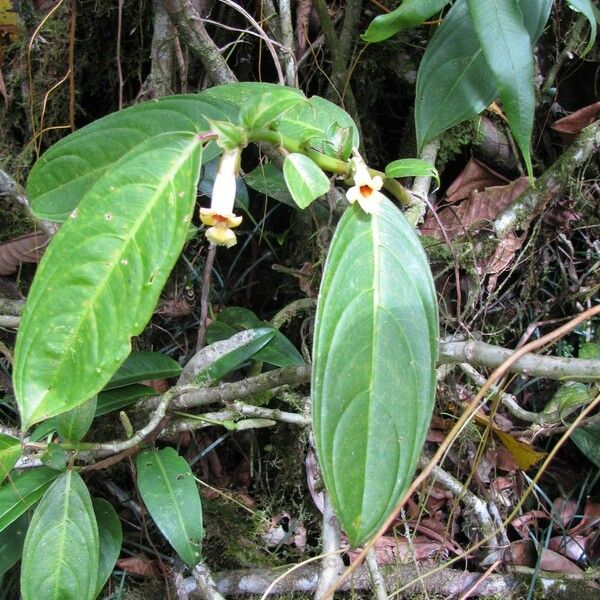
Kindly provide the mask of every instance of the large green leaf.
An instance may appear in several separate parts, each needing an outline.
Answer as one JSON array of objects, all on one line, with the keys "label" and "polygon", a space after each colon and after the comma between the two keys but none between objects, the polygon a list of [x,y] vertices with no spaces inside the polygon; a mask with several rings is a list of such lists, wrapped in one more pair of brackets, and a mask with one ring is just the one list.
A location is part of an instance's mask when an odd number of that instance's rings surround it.
[{"label": "large green leaf", "polygon": [[24,600],[91,600],[95,597],[99,560],[99,541],[97,525],[89,492],[81,477],[75,471],[65,471],[49,488],[35,511],[25,539],[21,571],[21,593]]},{"label": "large green leaf", "polygon": [[356,204],[347,209],[338,225],[330,248],[322,281],[316,319],[312,380],[313,426],[317,452],[324,481],[343,528],[353,546],[360,545],[374,535],[411,482],[429,424],[434,402],[436,346],[438,331],[436,298],[429,266],[418,238],[400,211],[389,200],[383,200],[376,215],[368,216]]},{"label": "large green leaf", "polygon": [[140,333],[151,316],[165,282],[183,246],[196,197],[196,184],[200,166],[201,146],[197,135],[188,133],[166,133],[149,140],[124,157],[93,185],[70,218],[55,235],[43,258],[30,291],[18,333],[13,376],[15,392],[24,427],[68,410],[80,404],[100,391],[131,351],[130,337]]},{"label": "large green leaf", "polygon": [[201,560],[201,544],[203,536],[203,526],[200,496],[189,465],[174,449],[169,447],[161,450],[152,450],[141,453],[136,459],[137,483],[140,494],[155,523],[181,558],[192,568]]},{"label": "large green leaf", "polygon": [[[415,111],[415,125],[419,148],[447,129],[480,113],[491,103],[496,95],[498,87],[485,58],[468,10],[467,0],[456,0],[432,38],[420,63],[417,80]],[[530,44],[533,45],[543,30],[552,5],[552,0],[541,0],[533,2],[520,0],[516,3],[523,9],[523,22],[530,36]]]},{"label": "large green leaf", "polygon": [[[206,338],[207,343],[211,344],[218,341],[226,340],[239,331],[269,326],[267,322],[260,320],[251,310],[241,307],[227,307],[218,313],[217,318],[207,329]],[[267,345],[254,355],[255,359],[278,367],[293,366],[301,366],[305,364],[303,357],[294,346],[280,331],[274,329],[275,333],[273,338]]]},{"label": "large green leaf", "polygon": [[371,22],[366,32],[361,36],[364,41],[371,43],[379,42],[389,38],[402,30],[411,28],[417,26],[427,19],[441,10],[451,0],[404,0],[401,5],[389,13],[378,16]]},{"label": "large green leaf", "polygon": [[284,115],[288,111],[295,105],[301,102],[307,102],[305,98],[297,93],[296,89],[280,86],[271,91],[255,95],[242,106],[240,112],[240,124],[249,129],[267,127],[271,126],[274,122],[280,120]]},{"label": "large green leaf", "polygon": [[14,437],[3,434],[0,434],[0,484],[12,469],[19,458],[21,451],[21,444],[20,440]]},{"label": "large green leaf", "polygon": [[57,416],[55,422],[57,431],[64,440],[68,440],[72,442],[78,442],[83,438],[90,428],[96,414],[97,402],[97,395],[96,395],[75,407]]},{"label": "large green leaf", "polygon": [[116,562],[120,553],[123,537],[121,525],[119,518],[115,510],[111,504],[105,500],[100,498],[94,498],[92,501],[94,513],[97,521],[99,536],[99,566],[97,575],[96,590],[95,596],[98,596],[113,570]]},{"label": "large green leaf", "polygon": [[[168,132],[189,132],[198,133],[208,130],[207,119],[235,119],[238,111],[236,106],[199,95],[184,95],[141,104],[107,116],[94,122],[62,140],[50,148],[34,166],[28,178],[27,189],[31,202],[32,212],[40,218],[59,221],[64,221],[94,184],[99,179],[126,154],[137,149],[142,145],[151,146],[154,138]],[[203,160],[209,160],[222,152],[212,143],[204,153]]]},{"label": "large green leaf", "polygon": [[521,11],[514,0],[469,0],[469,11],[485,57],[498,87],[500,96],[511,130],[524,157],[529,176],[533,176],[530,151],[530,143],[535,107],[534,80],[534,68],[530,37],[524,25]]},{"label": "large green leaf", "polygon": [[8,569],[9,569],[20,559],[26,533],[29,523],[29,518],[27,514],[23,514],[0,533],[0,581]]},{"label": "large green leaf", "polygon": [[0,532],[17,519],[42,497],[52,481],[58,477],[59,472],[50,468],[42,467],[24,471],[16,474],[12,474],[10,479],[0,486]]},{"label": "large green leaf", "polygon": [[298,208],[291,195],[288,189],[282,172],[277,166],[271,163],[262,164],[246,175],[245,182],[248,186],[261,193],[294,208]]},{"label": "large green leaf", "polygon": [[591,49],[595,43],[597,27],[597,16],[595,8],[591,0],[566,0],[572,10],[582,13],[587,19],[590,25],[590,37],[588,43],[581,56],[585,56]]},{"label": "large green leaf", "polygon": [[118,369],[104,389],[109,390],[126,386],[143,381],[148,380],[176,377],[181,373],[182,369],[178,362],[166,355],[158,352],[144,351],[132,352]]},{"label": "large green leaf", "polygon": [[135,384],[131,385],[103,391],[98,394],[98,401],[95,416],[97,417],[131,405],[144,398],[152,397],[158,395],[154,389],[147,385]]}]

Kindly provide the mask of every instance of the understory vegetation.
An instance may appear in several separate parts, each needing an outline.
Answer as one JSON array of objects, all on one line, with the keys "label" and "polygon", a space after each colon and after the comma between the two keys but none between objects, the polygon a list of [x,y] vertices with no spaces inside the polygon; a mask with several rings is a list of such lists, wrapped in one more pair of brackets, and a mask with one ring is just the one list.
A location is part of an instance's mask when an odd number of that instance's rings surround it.
[{"label": "understory vegetation", "polygon": [[600,48],[595,40],[600,11],[591,0],[336,0],[154,0],[0,0],[0,599],[309,598],[557,598],[595,598],[600,587],[600,120]]}]

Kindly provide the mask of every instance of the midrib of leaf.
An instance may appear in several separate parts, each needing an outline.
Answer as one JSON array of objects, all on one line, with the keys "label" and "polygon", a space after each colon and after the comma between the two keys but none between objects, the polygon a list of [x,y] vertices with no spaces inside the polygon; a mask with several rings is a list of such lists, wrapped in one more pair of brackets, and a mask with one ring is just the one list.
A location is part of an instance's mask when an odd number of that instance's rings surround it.
[{"label": "midrib of leaf", "polygon": [[71,486],[72,473],[68,470],[66,480],[66,484],[63,491],[65,497],[62,523],[59,541],[59,563],[61,568],[57,569],[54,574],[54,583],[53,587],[54,591],[53,597],[58,598],[59,584],[61,578],[59,575],[62,571],[62,567],[64,564],[64,551],[66,540],[66,529],[65,525],[67,520],[69,505],[69,496],[68,491]]},{"label": "midrib of leaf", "polygon": [[188,533],[187,528],[184,521],[183,521],[179,505],[178,506],[177,498],[173,492],[173,488],[168,478],[166,470],[164,468],[162,460],[159,454],[156,452],[157,463],[164,480],[166,482],[170,497],[171,497],[172,503],[176,508],[176,512],[179,523],[189,545],[190,541],[190,537]]},{"label": "midrib of leaf", "polygon": [[[162,176],[162,180],[144,210],[140,212],[140,216],[129,231],[127,238],[121,246],[119,251],[113,255],[113,259],[109,261],[109,267],[106,271],[107,275],[91,297],[85,310],[81,312],[81,316],[78,323],[73,329],[71,335],[67,337],[66,349],[62,356],[68,356],[68,349],[72,347],[73,340],[77,338],[83,323],[88,320],[89,314],[93,312],[97,299],[104,290],[121,258],[129,248],[137,233],[149,214],[154,210],[157,201],[171,181],[196,148],[199,142],[196,136],[190,142],[188,151],[181,153],[180,160],[173,163],[173,167]],[[64,378],[63,372],[66,363],[63,359],[57,368],[51,384],[54,384]],[[31,414],[30,418],[36,413],[37,409],[48,395],[46,393]]]}]

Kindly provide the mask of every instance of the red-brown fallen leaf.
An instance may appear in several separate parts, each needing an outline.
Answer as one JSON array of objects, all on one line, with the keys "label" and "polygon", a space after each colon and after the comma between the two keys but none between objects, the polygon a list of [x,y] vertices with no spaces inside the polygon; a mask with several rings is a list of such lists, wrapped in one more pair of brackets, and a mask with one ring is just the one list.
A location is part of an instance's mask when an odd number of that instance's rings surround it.
[{"label": "red-brown fallen leaf", "polygon": [[438,213],[439,224],[432,214],[428,215],[421,230],[421,234],[445,241],[444,230],[450,241],[457,237],[472,232],[478,231],[501,214],[512,202],[528,188],[529,182],[528,177],[522,177],[504,186],[489,187],[480,192],[471,192],[468,198],[459,204],[442,208]]},{"label": "red-brown fallen leaf", "polygon": [[[429,539],[424,536],[417,535],[412,539],[410,544],[403,538],[397,538],[389,536],[381,536],[375,543],[374,547],[377,563],[383,565],[412,560],[413,558],[417,560],[425,560],[435,555],[441,551],[444,556],[446,554],[441,543]],[[357,548],[348,552],[348,557],[352,562],[359,554],[361,549]]]},{"label": "red-brown fallen leaf", "polygon": [[161,394],[166,392],[170,387],[166,379],[155,379],[153,380],[146,380],[141,382],[141,384],[146,385],[152,388],[157,392]]},{"label": "red-brown fallen leaf", "polygon": [[573,524],[573,520],[577,513],[577,503],[571,500],[568,500],[564,498],[557,498],[553,501],[552,510],[552,516],[554,521],[563,528],[568,528]]},{"label": "red-brown fallen leaf", "polygon": [[504,564],[517,565],[519,566],[534,567],[536,563],[535,546],[529,538],[524,540],[519,540],[511,543],[504,553],[503,560]]},{"label": "red-brown fallen leaf", "polygon": [[578,533],[585,534],[598,529],[600,525],[600,502],[591,501],[587,499],[584,509],[584,513],[581,522],[569,531],[572,536]]},{"label": "red-brown fallen leaf", "polygon": [[514,473],[518,470],[518,465],[511,453],[503,446],[497,446],[495,449],[495,465],[497,469],[510,473]]},{"label": "red-brown fallen leaf", "polygon": [[430,428],[427,434],[426,439],[427,442],[442,443],[446,437],[446,433],[437,429]]},{"label": "red-brown fallen leaf", "polygon": [[566,573],[573,574],[579,574],[583,573],[583,570],[573,562],[563,555],[546,548],[542,550],[540,562],[540,569],[545,571]]},{"label": "red-brown fallen leaf", "polygon": [[539,519],[548,519],[549,515],[545,511],[537,510],[531,510],[523,515],[512,520],[511,524],[515,529],[523,538],[527,538],[529,534],[528,528],[531,528],[534,523]]},{"label": "red-brown fallen leaf", "polygon": [[573,537],[569,536],[555,536],[550,539],[548,546],[550,550],[561,554],[573,561],[583,563],[587,562],[587,554],[586,550],[587,544],[587,537],[583,536],[577,536]]},{"label": "red-brown fallen leaf", "polygon": [[49,238],[45,233],[39,232],[33,232],[15,238],[0,245],[0,276],[9,275],[17,271],[18,267],[23,262],[38,263],[48,243]]},{"label": "red-brown fallen leaf", "polygon": [[561,136],[565,142],[570,143],[580,131],[595,121],[600,111],[600,101],[580,109],[571,114],[556,121],[552,126],[553,129],[561,134]]},{"label": "red-brown fallen leaf", "polygon": [[126,571],[131,574],[151,578],[157,578],[161,577],[161,569],[160,565],[157,561],[148,559],[140,556],[117,560],[116,565],[117,567]]},{"label": "red-brown fallen leaf", "polygon": [[496,172],[483,163],[472,157],[461,172],[450,185],[447,190],[444,202],[448,204],[453,204],[460,200],[467,199],[472,192],[481,191],[489,187],[500,186],[507,184],[509,180]]}]

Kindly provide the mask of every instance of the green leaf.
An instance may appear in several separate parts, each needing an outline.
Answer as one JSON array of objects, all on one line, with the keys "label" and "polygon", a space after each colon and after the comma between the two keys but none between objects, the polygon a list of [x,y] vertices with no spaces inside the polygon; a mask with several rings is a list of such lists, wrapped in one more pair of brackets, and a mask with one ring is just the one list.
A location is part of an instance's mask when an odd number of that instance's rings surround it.
[{"label": "green leaf", "polygon": [[205,369],[199,372],[194,379],[195,383],[212,382],[217,382],[245,362],[254,356],[272,340],[276,333],[275,329],[268,327],[259,328],[247,330],[249,338],[245,343],[226,353],[217,359]]},{"label": "green leaf", "polygon": [[79,405],[100,391],[131,351],[130,338],[142,331],[151,316],[165,282],[184,244],[195,200],[201,153],[200,141],[193,133],[167,133],[150,140],[122,159],[105,176],[98,180],[80,203],[75,214],[65,223],[54,237],[41,262],[29,294],[17,337],[13,381],[24,430],[30,425]]},{"label": "green leaf", "polygon": [[66,452],[62,447],[55,443],[50,442],[41,457],[41,460],[44,465],[58,471],[64,471],[66,467],[68,459],[68,456]]},{"label": "green leaf", "polygon": [[366,32],[361,36],[364,41],[371,43],[379,42],[389,38],[402,30],[408,29],[419,25],[426,20],[440,11],[451,0],[404,0],[400,6],[391,12],[377,17],[371,22]]},{"label": "green leaf", "polygon": [[77,442],[81,441],[90,428],[95,416],[97,404],[97,395],[94,395],[92,398],[73,408],[72,409],[57,416],[55,422],[58,433],[65,440],[73,442]]},{"label": "green leaf", "polygon": [[568,382],[561,385],[548,403],[547,403],[542,412],[545,414],[557,413],[561,420],[566,419],[571,413],[588,404],[593,400],[593,396],[589,387],[583,383],[573,382]]},{"label": "green leaf", "polygon": [[277,166],[271,163],[259,166],[245,176],[245,182],[248,186],[257,191],[294,208],[298,208],[293,199],[288,189],[282,172]]},{"label": "green leaf", "polygon": [[130,354],[119,368],[105,387],[104,390],[109,390],[148,380],[176,377],[181,373],[182,368],[177,361],[168,356],[158,352],[144,351],[138,351]]},{"label": "green leaf", "polygon": [[[419,150],[432,139],[451,127],[482,112],[496,98],[497,86],[487,63],[468,11],[467,0],[456,0],[432,38],[420,63],[417,80],[415,111],[415,125]],[[530,36],[530,44],[534,44],[545,26],[552,4],[552,0],[543,0],[532,2],[521,0],[517,3],[523,7],[524,24]]]},{"label": "green leaf", "polygon": [[438,326],[436,297],[431,274],[425,254],[417,236],[400,211],[388,200],[382,200],[378,212],[369,217],[356,204],[347,209],[338,225],[331,244],[322,281],[316,318],[312,378],[313,430],[323,479],[343,528],[354,547],[362,544],[377,532],[411,482],[428,428],[434,402]]},{"label": "green leaf", "polygon": [[123,537],[120,520],[115,510],[111,504],[105,500],[100,498],[93,498],[92,501],[93,508],[97,523],[99,536],[99,563],[96,586],[95,597],[99,595],[113,570],[120,553]]},{"label": "green leaf", "polygon": [[247,132],[245,129],[228,121],[223,121],[209,120],[209,125],[211,129],[218,134],[216,141],[217,146],[222,150],[229,151],[239,147],[244,147],[248,144]]},{"label": "green leaf", "polygon": [[[32,168],[27,183],[27,189],[33,213],[40,218],[59,221],[65,221],[78,204],[81,199],[104,174],[118,163],[122,157],[142,146],[151,147],[154,139],[165,133],[181,132],[202,133],[209,130],[208,119],[219,120],[235,120],[239,108],[223,100],[217,101],[203,94],[174,96],[137,105],[104,117],[68,136],[51,147]],[[222,152],[215,144],[211,143],[203,151],[203,160],[208,161]]]},{"label": "green leaf", "polygon": [[298,153],[293,153],[286,156],[283,168],[283,172],[286,183],[293,199],[300,208],[306,208],[318,197],[328,192],[330,186],[328,178],[318,165],[305,155]]},{"label": "green leaf", "polygon": [[97,524],[88,490],[80,476],[75,471],[65,471],[49,488],[35,511],[25,539],[21,572],[21,593],[24,600],[91,600],[95,597],[99,560],[99,542]]},{"label": "green leaf", "polygon": [[29,523],[29,518],[27,514],[23,514],[0,533],[0,580],[7,571],[21,558],[22,550],[26,533]]},{"label": "green leaf", "polygon": [[521,11],[514,0],[469,0],[469,11],[485,57],[498,87],[501,100],[512,132],[524,158],[529,176],[533,177],[530,149],[530,144],[535,108],[534,77],[534,68],[530,37],[524,25]]},{"label": "green leaf", "polygon": [[45,467],[40,467],[27,470],[14,475],[0,487],[0,531],[3,530],[38,501],[43,495],[51,483],[60,474],[55,470]]},{"label": "green leaf", "polygon": [[434,165],[424,160],[418,159],[400,159],[386,165],[385,173],[387,178],[415,177],[419,176],[430,177],[436,178],[435,179],[439,188],[440,182],[439,174]]},{"label": "green leaf", "polygon": [[[217,314],[217,319],[207,329],[206,340],[209,344],[230,338],[234,334],[243,330],[268,326],[269,324],[261,320],[251,311],[242,307],[226,307]],[[301,366],[305,364],[304,359],[291,342],[279,331],[275,329],[276,333],[270,343],[254,355],[255,359],[278,367],[291,366]]]},{"label": "green leaf", "polygon": [[134,384],[127,386],[100,392],[98,395],[97,407],[95,416],[97,417],[131,405],[144,398],[156,396],[158,392],[149,386],[138,384]]},{"label": "green leaf", "polygon": [[578,428],[571,434],[571,438],[583,454],[600,469],[600,423],[596,423],[588,426]]},{"label": "green leaf", "polygon": [[21,451],[21,443],[19,439],[5,434],[0,434],[0,483],[3,481],[19,459]]},{"label": "green leaf", "polygon": [[589,342],[581,344],[578,355],[578,358],[585,359],[600,360],[600,344]]},{"label": "green leaf", "polygon": [[242,105],[239,118],[241,125],[249,130],[251,129],[264,128],[271,126],[274,122],[281,119],[285,113],[298,103],[307,101],[296,89],[280,86],[275,90],[255,95]]},{"label": "green leaf", "polygon": [[141,453],[136,459],[137,483],[141,497],[157,526],[184,562],[193,568],[201,559],[201,545],[203,534],[202,511],[199,493],[188,463],[172,448],[167,447],[161,450],[152,450]]},{"label": "green leaf", "polygon": [[586,17],[590,25],[590,39],[585,49],[581,55],[582,58],[589,52],[595,43],[597,28],[597,17],[595,9],[596,8],[593,4],[591,0],[567,0],[567,3],[573,11],[581,13]]}]

